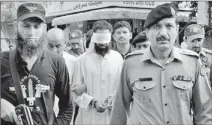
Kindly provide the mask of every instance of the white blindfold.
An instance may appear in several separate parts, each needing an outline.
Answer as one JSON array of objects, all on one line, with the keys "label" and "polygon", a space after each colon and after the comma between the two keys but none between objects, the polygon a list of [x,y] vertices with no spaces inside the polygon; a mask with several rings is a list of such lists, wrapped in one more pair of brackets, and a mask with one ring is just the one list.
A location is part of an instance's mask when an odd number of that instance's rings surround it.
[{"label": "white blindfold", "polygon": [[104,44],[105,43],[109,43],[111,40],[111,33],[93,33],[92,37],[91,38],[91,42],[96,43],[100,43]]}]

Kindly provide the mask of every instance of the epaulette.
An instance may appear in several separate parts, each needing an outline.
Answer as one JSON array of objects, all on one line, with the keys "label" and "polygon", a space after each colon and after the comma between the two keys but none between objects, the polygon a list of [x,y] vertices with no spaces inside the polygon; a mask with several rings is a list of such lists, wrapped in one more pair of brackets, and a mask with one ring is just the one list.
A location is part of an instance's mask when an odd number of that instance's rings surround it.
[{"label": "epaulette", "polygon": [[125,59],[129,59],[127,58],[137,55],[143,55],[144,52],[141,50],[138,50],[134,51],[130,53],[128,53],[125,57]]},{"label": "epaulette", "polygon": [[181,53],[185,55],[193,56],[199,58],[199,55],[195,52],[194,52],[191,50],[185,49],[181,49]]},{"label": "epaulette", "polygon": [[204,48],[203,47],[203,51],[205,51],[207,53],[212,54],[212,50],[211,50]]}]

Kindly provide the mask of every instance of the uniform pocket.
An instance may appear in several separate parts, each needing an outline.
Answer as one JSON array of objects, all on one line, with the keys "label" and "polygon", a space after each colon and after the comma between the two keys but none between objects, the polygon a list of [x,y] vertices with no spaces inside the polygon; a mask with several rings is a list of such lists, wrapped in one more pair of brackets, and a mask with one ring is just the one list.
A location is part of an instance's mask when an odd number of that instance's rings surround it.
[{"label": "uniform pocket", "polygon": [[183,81],[175,80],[177,81],[173,81],[173,85],[176,89],[177,94],[180,99],[188,106],[185,107],[188,107],[188,112],[190,109],[190,103],[192,96],[192,89],[193,85],[192,81]]},{"label": "uniform pocket", "polygon": [[156,86],[156,82],[152,81],[136,81],[135,84],[135,88],[140,89],[138,90],[143,90],[143,91],[151,89]]},{"label": "uniform pocket", "polygon": [[145,108],[149,109],[149,108],[151,109],[153,105],[154,104],[152,104],[155,93],[154,95],[154,91],[157,91],[154,89],[156,85],[156,82],[152,81],[136,81],[134,84],[134,99],[142,103],[143,106],[145,106]]},{"label": "uniform pocket", "polygon": [[193,86],[193,85],[192,81],[173,81],[173,85],[177,88],[183,90],[187,90],[192,88]]}]

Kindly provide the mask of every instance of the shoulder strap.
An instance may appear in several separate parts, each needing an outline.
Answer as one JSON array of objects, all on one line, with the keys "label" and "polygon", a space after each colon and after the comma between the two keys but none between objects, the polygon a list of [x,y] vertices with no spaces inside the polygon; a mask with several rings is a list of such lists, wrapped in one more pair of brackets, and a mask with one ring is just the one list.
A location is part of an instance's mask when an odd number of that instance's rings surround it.
[{"label": "shoulder strap", "polygon": [[132,52],[127,54],[125,57],[125,59],[129,59],[128,58],[133,56],[136,55],[143,55],[144,54],[143,50],[135,50],[137,51],[132,51]]},{"label": "shoulder strap", "polygon": [[12,76],[13,81],[15,88],[16,94],[19,104],[25,104],[21,88],[19,75],[17,69],[15,61],[16,50],[11,50],[9,54],[9,63]]},{"label": "shoulder strap", "polygon": [[182,51],[180,52],[185,55],[192,56],[198,58],[199,58],[199,55],[197,53],[187,49],[178,49]]}]

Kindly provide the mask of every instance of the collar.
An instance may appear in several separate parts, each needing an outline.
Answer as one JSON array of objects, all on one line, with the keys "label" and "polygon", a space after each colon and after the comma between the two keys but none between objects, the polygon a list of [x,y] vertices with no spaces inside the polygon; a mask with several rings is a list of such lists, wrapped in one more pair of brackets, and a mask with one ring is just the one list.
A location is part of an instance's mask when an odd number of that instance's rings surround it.
[{"label": "collar", "polygon": [[[145,61],[150,60],[153,62],[155,62],[156,59],[155,58],[151,49],[151,47],[149,47],[143,50],[144,52],[143,57],[142,55],[141,61]],[[182,57],[180,53],[180,49],[179,49],[175,47],[174,46],[171,52],[170,56],[168,60],[170,61],[168,62],[174,61],[172,60],[176,59],[180,61],[183,61]]]},{"label": "collar", "polygon": [[[17,64],[26,64],[27,66],[27,64],[22,58],[20,54],[16,48],[15,52],[16,52],[15,56],[16,54],[15,61]],[[41,50],[38,56],[37,62],[38,61],[39,61],[45,58],[46,56],[46,51],[45,50]]]},{"label": "collar", "polygon": [[182,55],[180,53],[181,51],[182,50],[176,47],[174,45],[170,56],[172,59],[176,59],[180,61],[183,61]]},{"label": "collar", "polygon": [[204,56],[205,58],[206,54],[203,48],[202,48],[200,53],[199,54],[200,56]]},{"label": "collar", "polygon": [[116,51],[120,53],[123,58],[125,58],[125,56],[132,52],[132,46],[131,43],[129,49],[126,54],[123,55],[122,53],[118,51],[118,48],[116,42],[111,42],[111,47]]}]

